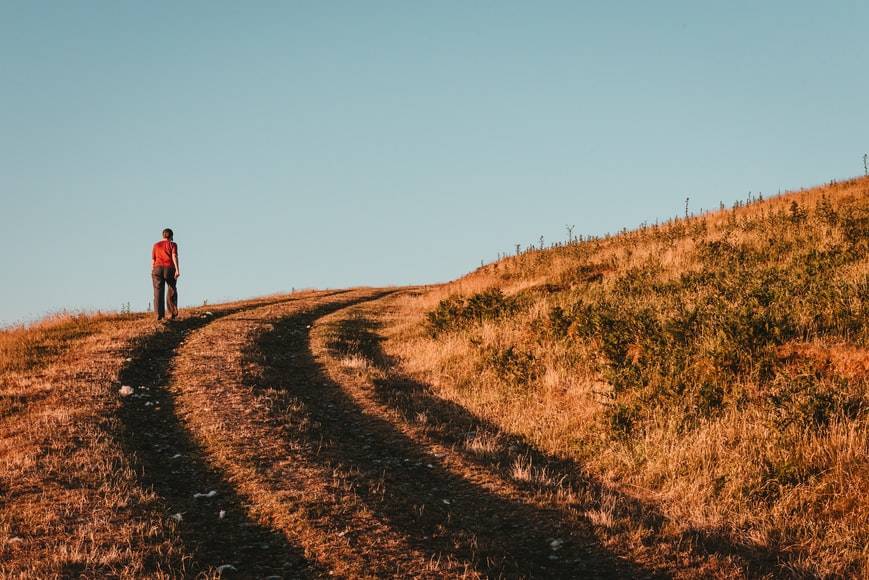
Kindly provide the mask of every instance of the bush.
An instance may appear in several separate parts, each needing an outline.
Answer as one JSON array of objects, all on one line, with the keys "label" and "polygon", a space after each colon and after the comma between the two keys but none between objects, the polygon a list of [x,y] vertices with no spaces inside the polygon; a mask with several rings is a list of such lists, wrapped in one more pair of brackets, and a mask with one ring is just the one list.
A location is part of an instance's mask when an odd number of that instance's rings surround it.
[{"label": "bush", "polygon": [[[723,241],[699,243],[698,255],[704,266],[702,271],[683,274],[676,280],[661,281],[654,266],[626,270],[608,291],[599,296],[587,295],[568,309],[556,307],[549,310],[549,327],[554,335],[593,343],[602,355],[598,371],[612,385],[617,403],[637,403],[639,410],[632,415],[634,423],[661,406],[682,411],[686,427],[720,412],[738,400],[730,396],[731,386],[745,381],[762,386],[779,377],[781,364],[775,358],[775,348],[792,340],[814,340],[827,336],[863,336],[867,330],[862,296],[869,284],[838,281],[833,273],[858,258],[835,248],[823,251],[807,247],[797,254],[794,245],[787,262],[780,263],[756,250]],[[820,426],[842,405],[819,393],[801,399],[800,409],[790,414]],[[626,435],[622,419],[610,414],[619,434]]]},{"label": "bush", "polygon": [[463,314],[464,310],[464,300],[460,297],[456,296],[452,296],[440,301],[435,309],[426,315],[428,328],[431,334],[435,336],[441,333],[460,328],[464,322]]},{"label": "bush", "polygon": [[442,333],[460,330],[487,320],[495,320],[511,315],[517,310],[518,304],[515,299],[505,296],[501,290],[496,288],[477,293],[466,299],[460,296],[452,296],[440,301],[436,308],[426,315],[428,328],[432,336],[436,336]]},{"label": "bush", "polygon": [[538,376],[537,360],[532,353],[521,351],[514,346],[510,346],[505,348],[489,347],[483,350],[483,358],[484,364],[493,370],[500,378],[513,384],[528,384]]}]

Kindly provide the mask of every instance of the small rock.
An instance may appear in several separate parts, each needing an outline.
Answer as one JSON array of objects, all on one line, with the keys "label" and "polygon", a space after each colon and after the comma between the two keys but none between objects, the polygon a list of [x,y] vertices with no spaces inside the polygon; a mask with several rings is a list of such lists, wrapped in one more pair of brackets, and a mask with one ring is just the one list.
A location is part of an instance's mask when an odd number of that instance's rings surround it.
[{"label": "small rock", "polygon": [[227,571],[236,571],[238,570],[234,566],[229,564],[218,566],[216,570],[218,574],[221,574]]},{"label": "small rock", "polygon": [[560,539],[556,538],[557,539],[553,539],[550,543],[550,546],[552,550],[559,550],[562,546],[564,543],[564,541]]},{"label": "small rock", "polygon": [[178,453],[177,453],[170,458],[172,459],[177,459],[182,457],[182,454]]},{"label": "small rock", "polygon": [[217,495],[217,494],[216,490],[212,490],[207,493],[195,493],[193,497],[196,498],[211,498]]},{"label": "small rock", "polygon": [[219,514],[219,519],[221,519],[221,520],[225,518],[226,512],[225,510],[220,510],[218,516]]},{"label": "small rock", "polygon": [[181,522],[183,518],[181,513],[178,513],[171,515],[170,518],[171,519],[177,522]]},{"label": "small rock", "polygon": [[435,467],[431,464],[426,464],[426,467],[431,469],[431,468]]},{"label": "small rock", "polygon": [[134,391],[133,387],[132,387],[128,385],[122,385],[119,390],[119,394],[124,397],[126,397],[132,395]]},{"label": "small rock", "polygon": [[447,505],[450,505],[451,503],[451,501],[447,499],[442,499],[442,502]]}]

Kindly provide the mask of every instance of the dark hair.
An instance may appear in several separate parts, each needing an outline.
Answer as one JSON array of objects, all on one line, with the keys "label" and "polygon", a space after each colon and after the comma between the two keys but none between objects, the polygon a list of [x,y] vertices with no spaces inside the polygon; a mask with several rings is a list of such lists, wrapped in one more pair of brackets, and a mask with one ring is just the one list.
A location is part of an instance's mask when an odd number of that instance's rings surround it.
[{"label": "dark hair", "polygon": [[172,230],[173,229],[167,228],[163,230],[162,235],[164,239],[173,239],[174,234]]}]

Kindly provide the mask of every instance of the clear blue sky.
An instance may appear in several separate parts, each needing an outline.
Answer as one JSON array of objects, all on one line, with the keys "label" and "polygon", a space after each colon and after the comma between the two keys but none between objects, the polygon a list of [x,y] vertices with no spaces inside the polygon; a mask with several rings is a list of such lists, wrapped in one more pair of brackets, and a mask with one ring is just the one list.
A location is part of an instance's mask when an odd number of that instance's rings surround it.
[{"label": "clear blue sky", "polygon": [[869,9],[866,2],[508,2],[135,2],[123,1],[51,2],[3,0],[0,5],[0,186],[4,253],[0,322],[9,323],[63,308],[144,309],[150,300],[149,251],[164,226],[174,227],[182,258],[181,306],[305,287],[420,283],[450,280],[519,243],[564,238],[567,222],[579,233],[601,233],[678,213],[688,194],[695,209],[744,198],[748,191],[770,192],[862,174],[862,156],[869,148]]}]

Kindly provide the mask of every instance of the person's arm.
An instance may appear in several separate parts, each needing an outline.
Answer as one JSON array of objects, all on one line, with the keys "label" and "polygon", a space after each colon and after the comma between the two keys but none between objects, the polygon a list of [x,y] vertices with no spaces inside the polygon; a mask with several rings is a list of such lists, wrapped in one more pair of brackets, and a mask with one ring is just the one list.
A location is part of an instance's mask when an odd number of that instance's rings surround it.
[{"label": "person's arm", "polygon": [[155,268],[156,262],[155,248],[152,247],[151,267],[153,270],[154,266]]},{"label": "person's arm", "polygon": [[175,268],[175,276],[177,279],[181,275],[178,255],[177,250],[177,246],[173,248],[172,258]]}]

